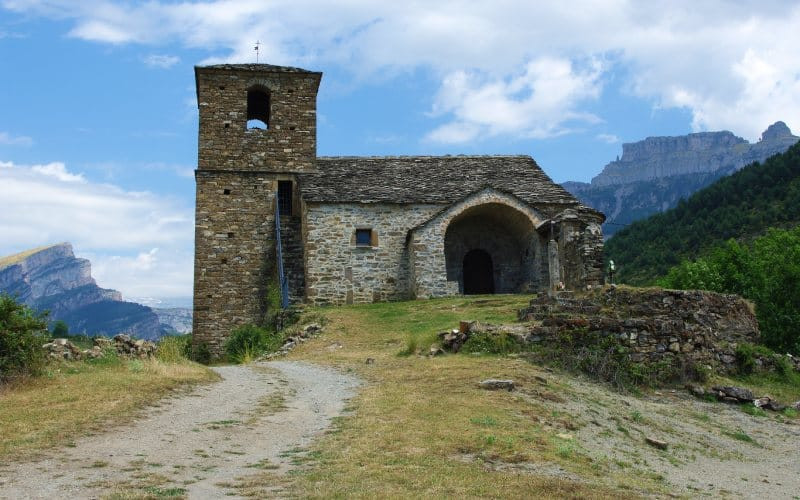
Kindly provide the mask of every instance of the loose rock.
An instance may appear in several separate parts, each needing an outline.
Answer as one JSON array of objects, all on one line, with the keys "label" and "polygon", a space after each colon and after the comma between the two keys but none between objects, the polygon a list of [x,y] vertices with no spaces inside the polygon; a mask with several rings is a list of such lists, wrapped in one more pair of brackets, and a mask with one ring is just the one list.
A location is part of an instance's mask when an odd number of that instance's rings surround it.
[{"label": "loose rock", "polygon": [[668,447],[668,443],[664,441],[655,438],[649,437],[645,437],[645,441],[652,446],[662,450],[666,450]]},{"label": "loose rock", "polygon": [[515,387],[514,380],[487,379],[479,383],[479,387],[483,389],[490,390],[504,390],[513,391]]}]

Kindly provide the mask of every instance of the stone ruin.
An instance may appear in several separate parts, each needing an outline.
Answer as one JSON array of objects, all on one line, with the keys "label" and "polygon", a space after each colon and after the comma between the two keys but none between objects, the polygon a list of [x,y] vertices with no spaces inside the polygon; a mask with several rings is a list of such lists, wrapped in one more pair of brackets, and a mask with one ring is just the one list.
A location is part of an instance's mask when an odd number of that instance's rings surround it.
[{"label": "stone ruin", "polygon": [[[475,322],[462,322],[459,329],[439,334],[443,349],[456,353],[470,336],[477,332],[500,333],[514,337],[524,345],[559,341],[559,336],[565,334],[597,333],[614,339],[629,350],[630,361],[638,363],[653,363],[663,361],[680,361],[726,373],[733,373],[737,370],[735,350],[740,343],[757,343],[759,336],[758,324],[751,305],[739,296],[692,290],[687,291],[650,288],[646,289],[611,286],[587,292],[579,298],[565,292],[551,296],[543,294],[532,300],[529,306],[519,312],[520,323],[512,325],[492,325]],[[755,357],[757,368],[768,370],[775,369],[775,360],[765,357]],[[786,359],[800,372],[800,359],[786,354]]]},{"label": "stone ruin", "polygon": [[66,360],[81,360],[101,358],[107,350],[114,350],[121,357],[144,359],[154,356],[157,350],[157,345],[149,341],[132,339],[129,335],[119,334],[110,339],[103,337],[94,337],[93,342],[94,346],[90,349],[83,350],[65,338],[57,338],[41,346],[47,351],[50,358]]}]

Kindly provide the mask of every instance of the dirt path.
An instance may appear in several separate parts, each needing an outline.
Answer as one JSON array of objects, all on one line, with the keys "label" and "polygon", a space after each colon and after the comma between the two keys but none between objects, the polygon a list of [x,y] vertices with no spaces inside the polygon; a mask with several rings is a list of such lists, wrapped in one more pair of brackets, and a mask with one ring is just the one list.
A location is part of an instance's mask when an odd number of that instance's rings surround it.
[{"label": "dirt path", "polygon": [[0,498],[96,498],[120,488],[140,488],[148,484],[151,492],[185,491],[192,498],[233,498],[237,492],[230,487],[238,478],[256,473],[261,469],[284,471],[291,467],[292,454],[305,447],[330,424],[331,418],[340,414],[359,383],[355,378],[315,365],[299,362],[277,361],[245,366],[230,366],[214,368],[223,378],[222,382],[196,389],[191,393],[165,401],[132,424],[78,441],[75,447],[52,452],[47,459],[11,466],[0,472]]},{"label": "dirt path", "polygon": [[[773,414],[761,417],[746,414],[737,406],[705,402],[690,396],[684,391],[665,391],[644,397],[625,396],[603,389],[582,379],[571,379],[568,399],[565,403],[552,406],[573,415],[580,415],[584,425],[574,433],[575,444],[595,459],[609,458],[626,474],[654,477],[664,482],[668,491],[686,497],[710,497],[800,499],[800,461],[797,456],[800,439],[800,425],[792,419],[780,419]],[[645,444],[647,436],[668,442],[668,449],[663,451]]]}]

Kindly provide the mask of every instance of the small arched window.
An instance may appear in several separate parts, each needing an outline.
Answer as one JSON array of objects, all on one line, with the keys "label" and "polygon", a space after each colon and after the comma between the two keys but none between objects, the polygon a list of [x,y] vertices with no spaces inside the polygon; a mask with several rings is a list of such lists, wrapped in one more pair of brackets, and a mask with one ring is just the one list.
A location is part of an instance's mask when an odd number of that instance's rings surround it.
[{"label": "small arched window", "polygon": [[247,129],[269,129],[270,115],[270,97],[268,91],[262,88],[258,87],[249,89],[247,95]]}]

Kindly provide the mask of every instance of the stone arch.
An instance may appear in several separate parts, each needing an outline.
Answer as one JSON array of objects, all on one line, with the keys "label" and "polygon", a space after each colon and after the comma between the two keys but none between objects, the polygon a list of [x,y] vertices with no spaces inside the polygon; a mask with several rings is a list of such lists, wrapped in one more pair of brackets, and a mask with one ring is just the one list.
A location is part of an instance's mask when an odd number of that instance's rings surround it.
[{"label": "stone arch", "polygon": [[447,208],[426,222],[410,231],[409,252],[411,276],[412,295],[419,298],[451,295],[464,292],[463,273],[463,260],[467,252],[473,249],[482,249],[491,255],[493,263],[495,291],[499,293],[511,293],[536,288],[538,279],[536,262],[543,256],[543,243],[535,229],[544,219],[536,210],[512,195],[490,188],[486,188],[463,199]]},{"label": "stone arch", "polygon": [[247,129],[268,129],[270,125],[270,97],[270,93],[267,87],[263,85],[257,84],[247,88]]}]

